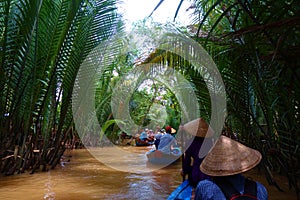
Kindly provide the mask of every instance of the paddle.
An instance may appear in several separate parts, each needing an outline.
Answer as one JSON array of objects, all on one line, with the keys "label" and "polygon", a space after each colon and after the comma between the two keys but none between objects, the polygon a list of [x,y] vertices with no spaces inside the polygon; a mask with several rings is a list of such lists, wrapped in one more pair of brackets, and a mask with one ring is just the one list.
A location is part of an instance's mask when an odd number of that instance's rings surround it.
[{"label": "paddle", "polygon": [[[182,154],[182,164],[181,162],[182,166],[182,170],[184,166],[183,167],[184,163],[184,152],[185,154],[184,149],[184,140],[183,135],[184,137],[183,132],[183,128],[181,127],[183,127],[182,123],[179,127],[179,131],[181,134],[181,148],[183,149]],[[185,174],[183,177],[183,183],[185,180]]]}]

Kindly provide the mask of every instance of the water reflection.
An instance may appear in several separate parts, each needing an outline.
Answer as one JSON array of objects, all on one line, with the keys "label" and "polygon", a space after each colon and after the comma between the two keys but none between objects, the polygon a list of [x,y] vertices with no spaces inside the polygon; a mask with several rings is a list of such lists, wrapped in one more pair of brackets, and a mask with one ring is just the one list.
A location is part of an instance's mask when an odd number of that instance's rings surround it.
[{"label": "water reflection", "polygon": [[[4,177],[0,177],[0,199],[3,200],[61,200],[125,200],[129,199],[134,200],[156,200],[167,199],[168,195],[182,182],[180,175],[181,163],[180,161],[164,168],[145,173],[136,173],[135,171],[127,172],[118,171],[107,166],[101,163],[90,154],[87,150],[82,149],[70,152],[71,158],[71,162],[67,162],[64,166],[59,166],[54,170],[47,172],[39,172],[32,175],[26,174]],[[296,199],[295,192],[289,189],[288,181],[282,176],[275,177],[280,185],[286,192],[279,192],[274,186],[270,186],[266,181],[265,176],[260,172],[256,170],[252,170],[245,175],[259,181],[265,185],[268,191],[270,200],[292,199]],[[142,147],[124,147],[126,151],[132,151],[143,155],[150,148]],[[148,163],[142,162],[133,164],[138,164],[142,167],[147,167]],[[130,162],[130,157],[125,158]]]},{"label": "water reflection", "polygon": [[168,164],[156,165],[149,164],[146,157],[145,153],[150,150],[156,148],[153,146],[142,147],[124,146],[109,146],[111,147],[99,148],[90,148],[88,149],[92,156],[104,164],[118,171],[129,172],[142,173],[154,171],[163,167],[169,166]]},{"label": "water reflection", "polygon": [[[110,199],[166,199],[171,192],[181,181],[179,176],[180,166],[180,162],[164,168],[145,173],[138,173],[134,171],[128,172],[117,171],[101,163],[96,159],[86,150],[82,149],[71,152],[72,157],[69,159],[72,161],[67,163],[63,166],[59,166],[54,170],[47,172],[39,172],[33,175],[24,174],[8,177],[2,177],[0,181],[0,188],[1,200],[9,200],[13,199],[28,200],[36,199],[55,200],[62,200],[67,199],[69,200]],[[143,155],[150,148],[144,147],[124,147],[128,151],[133,151]],[[142,167],[146,167],[146,159],[141,162],[133,162],[132,165],[144,165]],[[136,160],[136,158],[125,157],[127,161]],[[117,162],[111,157],[111,162]]]}]

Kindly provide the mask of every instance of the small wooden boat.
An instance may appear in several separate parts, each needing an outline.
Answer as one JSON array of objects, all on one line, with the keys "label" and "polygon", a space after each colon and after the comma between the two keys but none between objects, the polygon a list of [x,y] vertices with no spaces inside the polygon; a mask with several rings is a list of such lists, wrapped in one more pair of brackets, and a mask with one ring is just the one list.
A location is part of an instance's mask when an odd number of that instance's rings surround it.
[{"label": "small wooden boat", "polygon": [[150,163],[157,164],[170,164],[178,160],[180,157],[182,153],[180,148],[178,147],[177,147],[172,150],[171,154],[166,154],[159,150],[155,150],[153,149],[147,152],[146,153],[147,158]]},{"label": "small wooden boat", "polygon": [[149,146],[154,144],[154,141],[147,141],[149,140],[144,141],[138,138],[135,139],[136,146]]}]

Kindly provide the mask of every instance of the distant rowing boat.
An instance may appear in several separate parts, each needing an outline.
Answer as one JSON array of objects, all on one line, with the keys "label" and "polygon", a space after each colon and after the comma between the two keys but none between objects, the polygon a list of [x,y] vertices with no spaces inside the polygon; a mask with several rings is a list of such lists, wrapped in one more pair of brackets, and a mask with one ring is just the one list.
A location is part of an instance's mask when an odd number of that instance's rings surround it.
[{"label": "distant rowing boat", "polygon": [[154,141],[144,141],[138,138],[135,139],[136,146],[149,146],[154,144]]}]

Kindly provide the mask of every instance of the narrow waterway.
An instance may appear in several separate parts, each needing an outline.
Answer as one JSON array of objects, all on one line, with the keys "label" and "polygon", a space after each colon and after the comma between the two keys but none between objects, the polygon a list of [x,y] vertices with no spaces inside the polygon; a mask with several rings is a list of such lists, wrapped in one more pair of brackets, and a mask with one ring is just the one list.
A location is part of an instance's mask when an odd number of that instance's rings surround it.
[{"label": "narrow waterway", "polygon": [[[78,200],[101,199],[150,199],[166,199],[170,193],[181,181],[179,174],[181,166],[179,162],[167,167],[147,173],[123,172],[113,169],[103,164],[96,159],[86,149],[78,149],[66,154],[66,161],[71,160],[63,166],[59,166],[54,170],[47,172],[39,172],[32,175],[24,174],[6,177],[1,177],[0,184],[0,200],[33,200],[37,199],[58,200]],[[143,155],[152,147],[134,147],[130,146],[125,148],[139,153]],[[141,160],[141,164],[145,165],[145,160]]]},{"label": "narrow waterway", "polygon": [[[138,200],[156,200],[167,199],[168,195],[182,182],[180,175],[181,163],[177,162],[169,166],[146,173],[141,173],[118,171],[103,164],[96,159],[86,149],[79,149],[66,153],[66,163],[48,172],[38,172],[32,175],[26,174],[17,175],[0,178],[0,200],[7,200],[90,200],[94,199],[101,200],[119,200],[123,199]],[[254,171],[248,173],[253,179],[257,179],[267,186],[270,195],[269,199],[296,199],[295,194],[291,192],[283,193],[278,191],[275,187],[267,185],[264,176]],[[141,155],[141,159],[140,165],[145,165],[146,159],[144,155],[151,147],[138,147],[128,146],[123,148],[127,151],[131,151]],[[280,182],[282,184],[287,185],[287,183]]]}]

